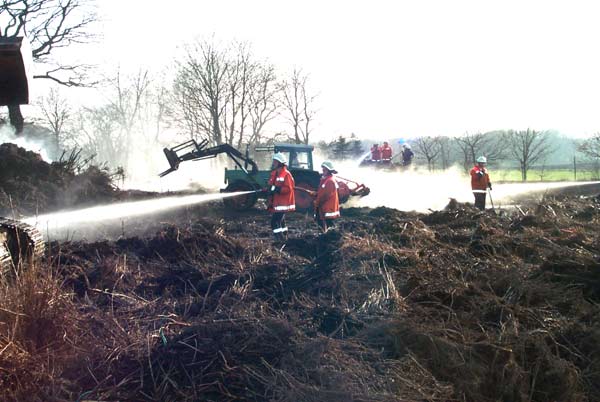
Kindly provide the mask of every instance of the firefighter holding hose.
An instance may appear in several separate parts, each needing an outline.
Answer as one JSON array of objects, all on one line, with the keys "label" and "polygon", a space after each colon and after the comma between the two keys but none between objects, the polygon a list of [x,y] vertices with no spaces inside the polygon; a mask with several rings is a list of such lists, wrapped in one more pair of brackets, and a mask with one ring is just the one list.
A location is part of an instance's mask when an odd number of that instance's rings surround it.
[{"label": "firefighter holding hose", "polygon": [[489,175],[485,167],[487,162],[486,156],[481,156],[476,159],[477,164],[470,170],[471,180],[471,185],[475,200],[474,204],[478,209],[483,210],[485,209],[487,189],[492,190],[492,184]]},{"label": "firefighter holding hose", "polygon": [[332,163],[328,161],[324,161],[321,166],[322,168],[322,175],[314,203],[315,213],[315,217],[320,228],[325,232],[334,225],[334,220],[340,217],[338,189],[338,185],[333,175],[337,173]]},{"label": "firefighter holding hose", "polygon": [[275,153],[273,156],[273,162],[272,169],[267,189],[269,193],[268,200],[268,211],[272,213],[271,222],[271,227],[274,235],[275,241],[283,241],[287,240],[288,229],[285,222],[285,213],[295,211],[294,180],[291,174],[287,169],[287,162],[285,156],[281,153]]}]

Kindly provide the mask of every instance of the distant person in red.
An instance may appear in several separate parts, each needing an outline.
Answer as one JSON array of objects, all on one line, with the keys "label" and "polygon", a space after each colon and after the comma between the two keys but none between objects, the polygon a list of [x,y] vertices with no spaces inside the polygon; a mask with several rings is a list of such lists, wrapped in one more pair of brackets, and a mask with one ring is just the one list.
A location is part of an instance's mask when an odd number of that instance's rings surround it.
[{"label": "distant person in red", "polygon": [[371,154],[371,160],[374,161],[379,162],[381,159],[381,150],[378,144],[376,142],[371,148],[370,150]]},{"label": "distant person in red", "polygon": [[487,188],[492,189],[492,186],[489,175],[485,166],[487,162],[486,158],[483,155],[476,159],[477,164],[470,170],[471,180],[471,185],[475,200],[475,207],[481,210],[485,210]]},{"label": "distant person in red", "polygon": [[380,149],[382,162],[387,164],[391,163],[391,162],[393,151],[391,147],[387,141],[386,141]]}]

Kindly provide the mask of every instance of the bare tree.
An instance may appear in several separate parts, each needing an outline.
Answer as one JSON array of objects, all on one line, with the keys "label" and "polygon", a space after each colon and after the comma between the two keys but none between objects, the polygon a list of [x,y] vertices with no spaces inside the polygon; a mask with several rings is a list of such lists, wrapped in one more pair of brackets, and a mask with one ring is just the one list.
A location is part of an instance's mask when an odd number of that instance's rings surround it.
[{"label": "bare tree", "polygon": [[537,162],[546,158],[552,151],[550,140],[548,133],[528,129],[524,131],[509,131],[506,136],[508,147],[510,154],[519,164],[521,173],[522,181],[526,181],[528,170]]},{"label": "bare tree", "polygon": [[56,154],[59,154],[62,144],[66,125],[72,116],[72,107],[64,96],[63,97],[58,88],[52,88],[46,96],[42,97],[40,104],[43,116],[43,124],[49,128],[53,135]]},{"label": "bare tree", "polygon": [[581,152],[585,155],[591,158],[600,158],[600,133],[595,133],[593,137],[582,142],[578,149]]},{"label": "bare tree", "polygon": [[231,89],[228,83],[228,74],[231,67],[226,52],[218,49],[212,41],[202,41],[188,47],[184,62],[179,63],[174,89],[175,108],[172,115],[180,117],[184,124],[186,130],[191,138],[207,139],[214,144],[223,144],[223,137],[221,121],[226,111],[227,104]]},{"label": "bare tree", "polygon": [[122,137],[123,131],[119,130],[118,115],[114,105],[108,104],[98,107],[81,109],[77,116],[77,128],[78,136],[73,138],[76,147],[81,148],[88,157],[96,157],[99,161],[104,162],[109,161],[115,165],[119,164],[122,155],[126,153],[127,149],[127,145]]},{"label": "bare tree", "polygon": [[[27,36],[31,44],[33,61],[44,66],[44,73],[33,75],[33,78],[49,79],[66,86],[83,86],[88,79],[87,72],[90,66],[83,64],[65,64],[64,59],[58,62],[52,57],[58,49],[77,44],[88,43],[94,38],[89,29],[92,24],[97,20],[92,0],[1,0],[0,11],[7,17],[5,25],[0,28],[0,37],[8,37]],[[20,105],[9,105],[9,115],[11,119],[11,124],[17,128],[17,132],[21,132],[23,125],[23,117],[20,110]]]},{"label": "bare tree", "polygon": [[456,138],[456,143],[461,152],[463,159],[463,166],[466,172],[469,170],[471,164],[475,162],[476,158],[483,155],[489,160],[498,160],[504,157],[505,151],[504,132],[490,132],[488,133],[478,133],[472,134],[466,133],[462,136]]},{"label": "bare tree", "polygon": [[113,78],[109,80],[110,84],[104,95],[108,101],[99,107],[85,108],[79,116],[79,132],[82,136],[76,143],[88,153],[96,155],[98,160],[102,162],[107,162],[114,167],[119,166],[129,168],[131,152],[145,142],[142,136],[144,127],[141,117],[146,115],[144,108],[148,108],[147,97],[151,80],[147,71],[141,70],[131,76],[123,76],[118,70]]},{"label": "bare tree", "polygon": [[248,142],[251,143],[260,143],[262,140],[264,127],[271,121],[276,118],[279,107],[278,90],[276,86],[276,76],[274,67],[271,65],[261,65],[253,83],[254,87],[250,94],[250,116],[252,128],[252,132]]},{"label": "bare tree", "polygon": [[181,126],[190,137],[196,139],[207,139],[214,144],[227,143],[240,148],[244,142],[251,143],[259,141],[264,133],[265,125],[276,117],[278,105],[275,69],[271,64],[255,60],[250,47],[247,43],[234,43],[224,49],[218,48],[213,41],[203,41],[188,49],[185,60],[179,64],[173,92],[175,108],[171,110],[170,115],[181,122]]},{"label": "bare tree", "polygon": [[166,86],[163,78],[150,80],[148,87],[143,95],[143,103],[139,113],[139,119],[141,134],[144,138],[146,145],[154,146],[160,143],[160,136],[167,124],[166,116],[169,104],[169,91]]},{"label": "bare tree", "polygon": [[[117,70],[116,77],[110,81],[113,87],[114,95],[109,97],[109,103],[115,112],[115,116],[119,124],[120,136],[128,148],[133,145],[134,126],[138,120],[144,97],[148,89],[150,82],[149,75],[147,70],[139,70],[134,76],[126,78],[124,83],[119,69]],[[122,165],[126,166],[129,152],[121,157]]]},{"label": "bare tree", "polygon": [[453,146],[453,142],[451,138],[446,136],[437,137],[440,149],[439,158],[442,169],[448,169],[452,164]]},{"label": "bare tree", "polygon": [[436,158],[440,155],[441,151],[441,147],[438,137],[418,137],[414,143],[419,153],[423,155],[426,159],[429,171],[433,171],[435,166],[435,162]]},{"label": "bare tree", "polygon": [[281,89],[286,118],[292,127],[293,133],[293,138],[296,143],[303,143],[308,144],[315,116],[314,103],[317,95],[311,95],[307,87],[308,75],[295,68],[290,78],[281,84]]}]

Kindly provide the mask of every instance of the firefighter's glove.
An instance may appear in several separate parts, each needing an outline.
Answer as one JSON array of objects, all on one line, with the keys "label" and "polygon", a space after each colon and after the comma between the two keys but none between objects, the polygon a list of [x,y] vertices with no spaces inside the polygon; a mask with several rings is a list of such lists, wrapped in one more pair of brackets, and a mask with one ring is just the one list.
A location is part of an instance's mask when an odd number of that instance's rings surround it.
[{"label": "firefighter's glove", "polygon": [[281,187],[273,185],[272,185],[270,189],[270,193],[273,194],[282,192],[281,191]]},{"label": "firefighter's glove", "polygon": [[492,183],[490,182],[488,182],[488,186],[489,190],[492,190]]}]

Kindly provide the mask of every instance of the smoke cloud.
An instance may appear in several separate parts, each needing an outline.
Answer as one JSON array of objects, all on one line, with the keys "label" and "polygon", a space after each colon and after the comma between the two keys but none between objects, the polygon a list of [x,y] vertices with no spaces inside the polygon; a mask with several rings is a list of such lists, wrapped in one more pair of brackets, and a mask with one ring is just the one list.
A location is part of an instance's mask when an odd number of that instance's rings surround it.
[{"label": "smoke cloud", "polygon": [[0,144],[5,143],[12,143],[27,150],[40,154],[41,158],[46,162],[51,163],[52,161],[47,150],[46,146],[43,142],[30,139],[26,138],[26,136],[16,136],[14,128],[7,124],[3,124],[5,125],[0,125]]}]

